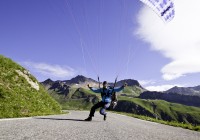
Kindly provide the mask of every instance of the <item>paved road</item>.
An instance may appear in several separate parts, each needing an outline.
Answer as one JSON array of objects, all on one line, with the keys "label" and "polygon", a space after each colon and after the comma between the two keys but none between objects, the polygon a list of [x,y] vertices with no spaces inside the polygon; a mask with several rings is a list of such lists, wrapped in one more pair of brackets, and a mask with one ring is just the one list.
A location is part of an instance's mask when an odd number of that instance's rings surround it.
[{"label": "paved road", "polygon": [[107,121],[103,121],[103,117],[96,113],[94,118],[92,122],[86,122],[81,120],[86,118],[89,112],[85,111],[70,111],[70,114],[66,115],[57,115],[22,119],[0,120],[0,139],[3,140],[38,140],[200,140],[200,133],[198,132],[188,130],[160,124],[141,120],[130,117],[109,113]]}]

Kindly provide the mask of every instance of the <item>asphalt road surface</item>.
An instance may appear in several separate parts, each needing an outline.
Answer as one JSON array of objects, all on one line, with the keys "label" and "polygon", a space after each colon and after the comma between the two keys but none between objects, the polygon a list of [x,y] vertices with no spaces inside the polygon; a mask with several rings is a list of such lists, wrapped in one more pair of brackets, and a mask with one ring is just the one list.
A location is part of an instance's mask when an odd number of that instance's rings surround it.
[{"label": "asphalt road surface", "polygon": [[0,119],[0,139],[3,140],[65,140],[200,140],[200,132],[197,132],[180,128],[169,126],[151,122],[141,120],[130,117],[125,116],[112,113],[108,112],[108,117],[106,121],[103,121],[103,117],[97,111],[94,118],[92,122],[86,122],[82,120],[87,117],[90,112],[84,111],[70,111],[69,114],[38,117],[17,119]]}]

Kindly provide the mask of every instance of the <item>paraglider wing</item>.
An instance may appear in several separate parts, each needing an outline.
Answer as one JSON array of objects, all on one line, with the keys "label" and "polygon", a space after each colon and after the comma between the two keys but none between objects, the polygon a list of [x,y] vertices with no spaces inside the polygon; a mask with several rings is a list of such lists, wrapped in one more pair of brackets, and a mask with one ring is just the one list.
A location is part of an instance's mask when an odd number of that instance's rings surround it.
[{"label": "paraglider wing", "polygon": [[154,10],[154,12],[156,12],[163,20],[163,21],[167,22],[171,21],[174,17],[175,16],[174,3],[170,0],[139,0]]}]

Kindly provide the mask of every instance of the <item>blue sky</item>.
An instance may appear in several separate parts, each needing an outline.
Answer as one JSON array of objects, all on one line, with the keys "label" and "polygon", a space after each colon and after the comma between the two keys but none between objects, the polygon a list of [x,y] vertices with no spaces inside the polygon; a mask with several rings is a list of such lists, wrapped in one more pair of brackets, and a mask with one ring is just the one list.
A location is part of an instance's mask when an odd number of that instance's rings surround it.
[{"label": "blue sky", "polygon": [[[200,42],[198,31],[199,29],[198,24],[200,20],[196,17],[187,15],[200,12],[198,9],[186,13],[182,12],[185,7],[195,9],[193,6],[198,3],[198,0],[192,0],[194,5],[188,5],[186,1],[182,3],[178,1],[175,3],[177,14],[173,20],[169,23],[164,23],[153,11],[138,0],[44,0],[0,0],[0,54],[8,57],[21,64],[28,69],[40,81],[50,78],[54,80],[62,80],[69,79],[77,75],[84,75],[97,80],[97,73],[102,80],[114,81],[117,74],[119,79],[129,78],[139,80],[143,86],[152,90],[163,90],[171,87],[175,85],[182,86],[191,86],[200,85],[199,79],[200,75],[199,60],[196,53],[200,52],[198,42]],[[183,18],[190,18],[184,25],[179,24]],[[187,49],[186,43],[190,44],[191,52]],[[189,34],[190,29],[195,32]],[[191,29],[190,23],[195,29]],[[181,25],[183,28],[177,28]],[[174,46],[181,46],[179,48]]]}]

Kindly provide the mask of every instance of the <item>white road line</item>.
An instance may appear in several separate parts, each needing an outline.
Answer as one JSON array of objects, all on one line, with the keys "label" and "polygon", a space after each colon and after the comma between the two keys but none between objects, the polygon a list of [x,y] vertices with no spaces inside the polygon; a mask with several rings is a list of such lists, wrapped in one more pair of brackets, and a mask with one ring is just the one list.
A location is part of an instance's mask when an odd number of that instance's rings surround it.
[{"label": "white road line", "polygon": [[10,118],[0,119],[0,121],[8,121],[21,120],[32,119],[34,117],[26,117],[22,118]]},{"label": "white road line", "polygon": [[[37,116],[29,117],[15,118],[6,118],[0,119],[0,123],[2,121],[8,121],[21,120],[31,119],[39,117],[43,117],[52,116],[57,116],[55,115],[48,115],[44,116]],[[72,113],[70,112],[67,114],[56,114],[59,115],[68,115]]]}]

